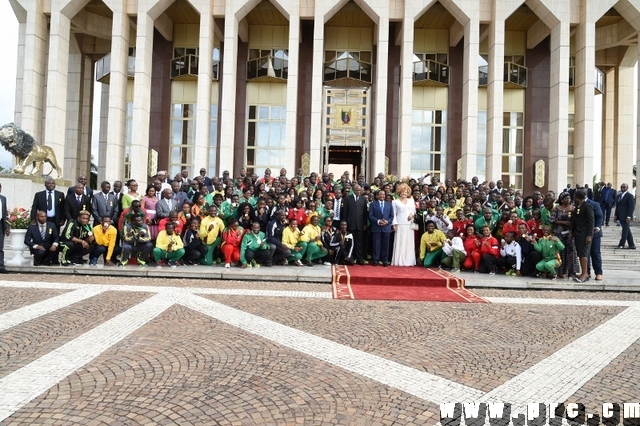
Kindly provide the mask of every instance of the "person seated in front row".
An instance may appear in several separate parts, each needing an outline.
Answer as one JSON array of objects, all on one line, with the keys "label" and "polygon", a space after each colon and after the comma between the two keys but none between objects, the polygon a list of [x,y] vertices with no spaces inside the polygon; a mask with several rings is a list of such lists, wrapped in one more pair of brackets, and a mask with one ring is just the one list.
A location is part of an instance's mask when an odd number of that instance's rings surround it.
[{"label": "person seated in front row", "polygon": [[423,263],[424,267],[439,266],[437,265],[442,255],[442,248],[446,240],[445,234],[441,231],[437,229],[434,221],[430,220],[426,224],[426,232],[422,235],[420,243],[420,249],[419,262]]},{"label": "person seated in front row", "polygon": [[441,263],[444,265],[452,268],[452,273],[460,272],[461,266],[467,255],[462,238],[456,234],[452,229],[447,232],[447,239],[442,249],[443,251],[443,255]]},{"label": "person seated in front row", "polygon": [[239,226],[239,222],[235,217],[228,220],[228,227],[222,232],[222,243],[220,249],[224,257],[225,264],[225,268],[230,268],[232,263],[240,263],[240,247],[244,233],[244,229]]},{"label": "person seated in front row", "polygon": [[24,244],[29,247],[30,252],[33,256],[33,262],[34,266],[39,266],[58,265],[58,255],[59,235],[58,230],[53,222],[47,222],[47,214],[43,211],[38,211],[36,217],[36,223],[28,226],[25,236]]},{"label": "person seated in front row", "polygon": [[540,253],[543,259],[536,265],[536,269],[542,273],[546,273],[549,278],[553,280],[557,280],[557,269],[561,264],[561,260],[560,253],[565,247],[561,240],[552,234],[552,228],[547,225],[542,225],[543,237],[540,239],[534,239],[534,249]]},{"label": "person seated in front row", "polygon": [[200,225],[199,236],[207,249],[207,251],[204,257],[200,259],[200,263],[204,265],[212,265],[214,256],[222,241],[222,234],[225,228],[223,220],[218,217],[218,207],[214,205],[208,207],[208,215],[201,220]]},{"label": "person seated in front row", "polygon": [[321,235],[321,229],[318,225],[319,216],[317,212],[312,212],[309,219],[310,223],[303,227],[301,240],[307,243],[307,248],[305,254],[305,260],[303,263],[307,266],[313,266],[314,261],[322,259],[328,254],[328,250],[323,245]]},{"label": "person seated in front row", "polygon": [[175,223],[170,221],[165,224],[165,229],[159,232],[153,252],[154,259],[159,267],[166,261],[170,267],[175,267],[180,261],[185,253],[183,242],[179,235],[175,231]]},{"label": "person seated in front row", "polygon": [[290,250],[291,254],[288,260],[293,261],[296,266],[304,266],[302,260],[307,248],[307,243],[302,240],[302,233],[298,227],[298,223],[296,219],[290,219],[288,226],[284,228],[282,235],[282,243]]},{"label": "person seated in front row", "polygon": [[240,259],[242,268],[251,267],[259,267],[261,264],[265,266],[272,266],[273,255],[276,249],[275,245],[269,244],[266,236],[261,230],[259,222],[254,222],[251,226],[250,232],[245,233],[242,239],[240,250]]},{"label": "person seated in front row", "polygon": [[92,230],[89,224],[91,213],[84,210],[80,211],[77,219],[68,221],[63,230],[60,237],[61,262],[62,266],[69,266],[72,264],[83,264],[87,261],[82,258],[86,255],[92,253],[95,247],[95,241]]},{"label": "person seated in front row", "polygon": [[[504,234],[504,238],[501,242],[500,251],[500,257],[497,258],[497,266],[506,270],[506,275],[521,276],[521,270],[522,258],[521,247],[515,239],[516,232],[512,231],[509,231]],[[516,213],[512,213],[513,216]]]},{"label": "person seated in front row", "polygon": [[126,224],[123,230],[122,252],[121,261],[118,266],[125,266],[131,257],[135,257],[139,266],[145,266],[148,258],[153,248],[153,244],[151,241],[151,234],[147,225],[143,223],[143,216],[133,216],[130,223]]},{"label": "person seated in front row", "polygon": [[103,256],[104,264],[106,266],[115,266],[115,263],[111,260],[120,255],[121,251],[121,247],[116,245],[117,235],[117,230],[111,223],[111,219],[109,216],[105,216],[100,223],[93,228],[93,232],[95,240],[95,248],[90,257],[90,266],[97,266],[98,257]]},{"label": "person seated in front row", "polygon": [[354,241],[352,234],[348,232],[346,221],[340,221],[339,230],[334,233],[330,246],[335,250],[335,264],[344,265],[353,265],[354,263],[353,257]]},{"label": "person seated in front row", "polygon": [[189,227],[185,232],[183,238],[183,242],[185,253],[183,257],[183,262],[187,265],[196,265],[200,264],[200,260],[204,258],[208,250],[204,243],[202,241],[199,236],[200,220],[196,217],[192,217],[189,223]]}]

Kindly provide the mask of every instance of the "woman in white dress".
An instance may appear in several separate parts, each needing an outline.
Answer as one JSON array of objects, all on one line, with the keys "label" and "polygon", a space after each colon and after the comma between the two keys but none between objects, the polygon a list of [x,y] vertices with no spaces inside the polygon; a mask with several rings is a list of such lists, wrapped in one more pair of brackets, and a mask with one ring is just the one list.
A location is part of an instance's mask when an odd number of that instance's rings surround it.
[{"label": "woman in white dress", "polygon": [[396,189],[399,199],[394,200],[392,204],[394,209],[393,229],[395,232],[393,255],[391,265],[396,266],[416,266],[414,230],[409,226],[413,221],[415,214],[415,205],[414,200],[410,198],[411,190],[409,186],[405,184],[401,184]]}]

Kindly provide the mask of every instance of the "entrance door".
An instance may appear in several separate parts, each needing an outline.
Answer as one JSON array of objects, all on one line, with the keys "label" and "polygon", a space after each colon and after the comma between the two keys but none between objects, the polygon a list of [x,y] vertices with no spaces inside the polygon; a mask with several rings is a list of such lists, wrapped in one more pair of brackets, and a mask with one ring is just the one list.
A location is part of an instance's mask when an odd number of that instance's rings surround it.
[{"label": "entrance door", "polygon": [[337,179],[342,175],[344,171],[349,171],[352,178],[356,178],[360,173],[364,173],[363,166],[364,161],[363,154],[363,148],[355,146],[333,146],[329,145],[327,149],[326,172],[332,172]]}]

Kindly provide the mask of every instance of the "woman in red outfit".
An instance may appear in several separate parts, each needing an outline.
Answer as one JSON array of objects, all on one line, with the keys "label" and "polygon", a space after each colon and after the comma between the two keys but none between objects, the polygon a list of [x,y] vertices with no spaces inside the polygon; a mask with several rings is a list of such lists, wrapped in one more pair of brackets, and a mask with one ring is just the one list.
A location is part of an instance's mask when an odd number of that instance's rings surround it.
[{"label": "woman in red outfit", "polygon": [[543,233],[541,227],[542,227],[541,214],[539,209],[534,209],[532,212],[532,218],[527,221],[528,228],[530,233],[535,235],[539,238],[543,238]]},{"label": "woman in red outfit", "polygon": [[225,259],[225,268],[230,268],[232,262],[236,263],[240,261],[240,247],[244,232],[243,228],[240,227],[236,218],[231,218],[228,223],[228,227],[222,232],[222,241],[221,250]]},{"label": "woman in red outfit", "polygon": [[481,271],[482,272],[488,271],[490,275],[495,275],[497,268],[497,259],[500,255],[500,246],[498,240],[492,236],[490,227],[485,225],[482,229],[482,234],[480,250],[482,256]]},{"label": "woman in red outfit", "polygon": [[466,234],[463,242],[465,250],[467,255],[463,263],[463,268],[471,270],[478,272],[481,263],[480,240],[476,234],[475,227],[473,223],[466,226]]},{"label": "woman in red outfit", "polygon": [[527,223],[523,220],[518,217],[518,213],[513,210],[510,214],[509,220],[503,226],[502,235],[506,235],[509,231],[518,234],[518,227],[521,223],[527,225]]},{"label": "woman in red outfit", "polygon": [[304,224],[307,219],[306,208],[305,201],[299,198],[294,201],[294,208],[290,208],[287,216],[288,220],[294,219],[300,224]]}]

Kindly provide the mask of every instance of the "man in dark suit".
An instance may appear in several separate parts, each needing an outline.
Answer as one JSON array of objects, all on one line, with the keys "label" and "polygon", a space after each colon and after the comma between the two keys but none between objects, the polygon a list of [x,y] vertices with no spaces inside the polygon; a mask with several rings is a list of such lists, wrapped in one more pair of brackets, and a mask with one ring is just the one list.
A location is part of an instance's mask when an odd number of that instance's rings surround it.
[{"label": "man in dark suit", "polygon": [[[83,186],[83,193],[90,198],[93,196],[93,189],[88,186],[87,177],[84,175],[80,175],[77,180],[77,184],[82,184]],[[68,188],[67,195],[74,194],[75,192],[75,186],[72,186]],[[75,216],[74,219],[76,218]]]},{"label": "man in dark suit", "polygon": [[586,201],[593,209],[594,213],[594,231],[589,255],[588,270],[590,273],[592,265],[595,273],[595,280],[600,282],[603,278],[602,260],[601,251],[601,247],[602,233],[601,229],[603,225],[603,220],[604,216],[599,203],[588,198]]},{"label": "man in dark suit", "polygon": [[619,220],[622,227],[622,233],[618,248],[622,249],[627,242],[629,249],[636,249],[630,228],[630,223],[633,217],[635,202],[634,196],[628,192],[628,185],[624,182],[619,189],[621,190],[616,199],[616,204],[614,222]]},{"label": "man in dark suit", "polygon": [[353,194],[344,197],[342,206],[341,219],[347,221],[347,229],[352,235],[354,239],[354,257],[357,264],[364,265],[364,233],[366,229],[368,215],[367,208],[367,203],[365,198],[362,194],[363,190],[361,186],[355,185],[353,190]]},{"label": "man in dark suit", "polygon": [[609,223],[612,209],[615,203],[616,195],[616,191],[612,187],[611,182],[608,182],[602,190],[601,194],[600,205],[604,215],[604,222],[605,226],[609,226]]},{"label": "man in dark suit", "polygon": [[386,192],[380,189],[376,195],[377,200],[371,203],[369,209],[369,218],[373,244],[373,266],[377,266],[380,260],[385,267],[389,265],[388,261],[389,257],[389,245],[390,235],[392,231],[392,224],[394,217],[393,209],[391,203],[385,202]]},{"label": "man in dark suit", "polygon": [[110,218],[113,223],[117,223],[118,215],[118,210],[115,195],[110,192],[111,186],[108,181],[103,181],[101,184],[101,192],[95,193],[92,200],[92,213],[94,220],[94,224],[100,224],[105,216]]},{"label": "man in dark suit", "polygon": [[45,181],[45,190],[35,194],[33,203],[31,209],[31,219],[34,224],[36,220],[36,213],[39,211],[45,211],[47,214],[47,221],[54,223],[59,230],[65,221],[64,208],[65,196],[63,192],[55,190],[56,185],[54,179],[50,178]]},{"label": "man in dark suit", "polygon": [[43,211],[39,211],[36,216],[37,220],[36,224],[31,224],[27,229],[25,236],[24,243],[29,249],[34,258],[33,262],[34,266],[47,265],[55,265],[59,264],[57,260],[58,255],[57,250],[59,243],[59,233],[57,227],[52,223],[47,221],[47,214]]},{"label": "man in dark suit", "polygon": [[75,184],[75,192],[67,195],[64,206],[65,212],[65,217],[67,221],[69,221],[77,219],[80,212],[83,211],[88,211],[90,214],[92,209],[91,201],[90,197],[84,193],[84,186],[80,183]]},{"label": "man in dark suit", "polygon": [[[10,273],[5,269],[4,262],[4,237],[10,235],[10,227],[8,221],[8,216],[7,201],[5,196],[0,195],[0,208],[2,211],[2,218],[0,221],[0,273],[3,274]],[[0,183],[0,192],[3,186]]]}]

